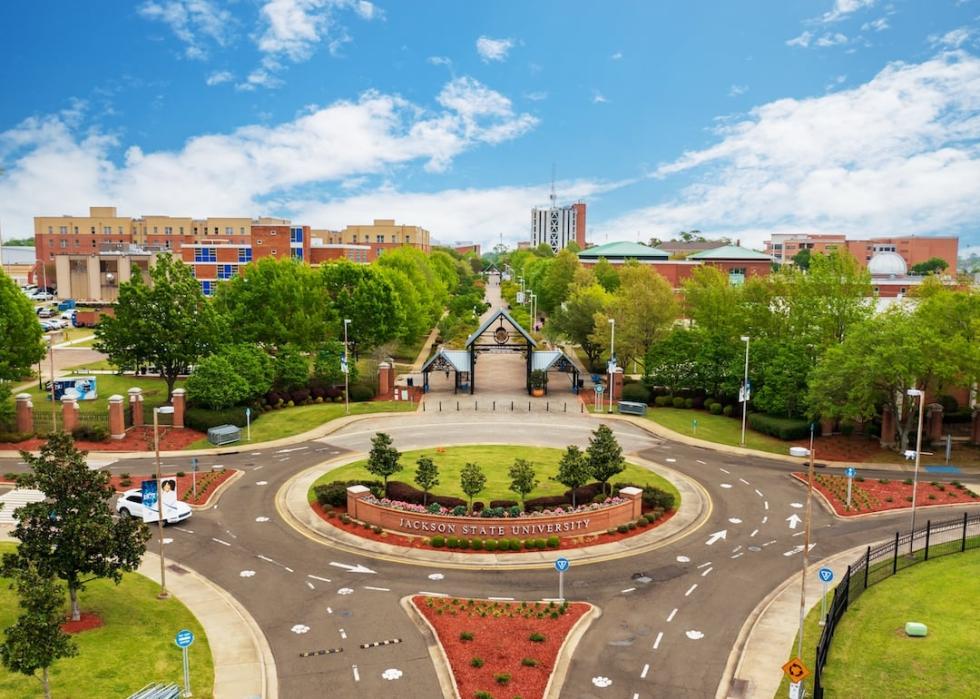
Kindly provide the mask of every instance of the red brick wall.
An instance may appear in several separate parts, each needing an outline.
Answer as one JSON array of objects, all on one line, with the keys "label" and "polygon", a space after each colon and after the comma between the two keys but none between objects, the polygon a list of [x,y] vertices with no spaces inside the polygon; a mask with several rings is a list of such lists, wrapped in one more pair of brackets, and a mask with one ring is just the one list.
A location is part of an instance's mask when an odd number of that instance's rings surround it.
[{"label": "red brick wall", "polygon": [[576,242],[580,249],[584,250],[586,247],[586,203],[577,203],[572,206],[577,211],[577,222],[575,236]]}]

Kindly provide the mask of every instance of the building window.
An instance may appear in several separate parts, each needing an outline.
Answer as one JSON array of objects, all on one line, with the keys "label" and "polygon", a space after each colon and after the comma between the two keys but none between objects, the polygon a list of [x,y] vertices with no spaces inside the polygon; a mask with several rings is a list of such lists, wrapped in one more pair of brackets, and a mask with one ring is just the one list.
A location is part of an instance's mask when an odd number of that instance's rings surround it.
[{"label": "building window", "polygon": [[277,249],[273,249],[272,248],[271,253],[273,256],[277,255]]},{"label": "building window", "polygon": [[376,236],[376,242],[379,243],[384,243],[384,235],[380,235],[380,234]]},{"label": "building window", "polygon": [[245,234],[245,229],[246,228],[242,227],[240,229],[240,234],[243,235]]},{"label": "building window", "polygon": [[731,268],[729,271],[729,283],[734,286],[743,284],[746,276],[746,268]]},{"label": "building window", "polygon": [[259,246],[263,244],[263,242],[261,239],[257,239],[259,240],[256,240],[256,245],[260,245]]},{"label": "building window", "polygon": [[252,250],[249,248],[244,248],[238,250],[238,259],[239,263],[247,263],[252,261]]},{"label": "building window", "polygon": [[[91,234],[93,234],[93,236],[96,232],[96,230],[95,226],[92,226],[90,230]],[[50,228],[49,231],[50,233]]]},{"label": "building window", "polygon": [[358,243],[358,234],[356,233],[354,233],[352,237],[352,241],[354,244]]},{"label": "building window", "polygon": [[300,247],[291,248],[291,258],[296,259],[303,260],[303,249]]},{"label": "building window", "polygon": [[184,227],[182,226],[180,227],[179,228],[179,234],[182,235],[184,234]]},{"label": "building window", "polygon": [[231,226],[225,228],[225,234],[231,236],[229,235],[233,235],[233,227],[229,227]]},{"label": "building window", "polygon": [[[194,260],[196,262],[216,262],[216,250],[212,248],[196,248]],[[168,245],[169,247],[169,240]]]},{"label": "building window", "polygon": [[74,241],[74,244],[76,247],[80,245],[80,241],[76,238]]},{"label": "building window", "polygon": [[270,230],[270,235],[274,236],[278,235],[278,231],[274,228]]},{"label": "building window", "polygon": [[75,226],[74,229],[74,234],[76,234],[76,236],[79,232],[79,230],[77,226]]},{"label": "building window", "polygon": [[62,249],[66,248],[66,241],[62,239],[60,242],[60,246]]},{"label": "building window", "polygon": [[171,247],[171,241],[169,240],[165,240],[165,247],[166,249],[170,249]]},{"label": "building window", "polygon": [[292,243],[303,243],[303,228],[292,228],[290,234]]},{"label": "building window", "polygon": [[112,231],[112,230],[111,226],[104,226],[103,229],[103,234],[107,235],[111,235]]},{"label": "building window", "polygon": [[59,233],[62,235],[66,235],[68,232],[68,227],[66,226],[60,226],[59,229]]},{"label": "building window", "polygon": [[[48,234],[53,234],[53,226],[49,226],[48,229]],[[92,232],[94,233],[94,226]]]},{"label": "building window", "polygon": [[217,235],[219,231],[219,229],[218,227],[214,227],[214,234]]},{"label": "building window", "polygon": [[225,264],[217,266],[217,273],[218,279],[226,280],[231,279],[234,275],[234,267],[230,264]]},{"label": "building window", "polygon": [[406,244],[410,244],[411,242],[411,236],[407,234],[405,236],[405,242]]},{"label": "building window", "polygon": [[165,227],[164,230],[165,235],[172,235],[173,233],[173,228],[171,227]]},{"label": "building window", "polygon": [[209,280],[204,280],[200,282],[203,295],[209,297],[213,295],[214,291],[214,282]]},{"label": "building window", "polygon": [[154,235],[158,234],[158,227],[154,226],[153,229],[153,233]]}]

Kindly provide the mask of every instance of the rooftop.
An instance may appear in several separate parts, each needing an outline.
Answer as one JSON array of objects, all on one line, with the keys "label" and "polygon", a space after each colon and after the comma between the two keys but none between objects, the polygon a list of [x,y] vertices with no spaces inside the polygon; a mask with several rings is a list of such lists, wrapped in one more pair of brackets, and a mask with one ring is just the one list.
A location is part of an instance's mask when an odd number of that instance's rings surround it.
[{"label": "rooftop", "polygon": [[690,255],[687,259],[696,260],[741,260],[772,261],[772,256],[742,247],[733,245],[724,246],[700,252]]},{"label": "rooftop", "polygon": [[650,247],[639,243],[627,241],[618,241],[588,248],[578,253],[579,257],[584,259],[613,258],[626,258],[667,260],[670,256],[668,252]]}]

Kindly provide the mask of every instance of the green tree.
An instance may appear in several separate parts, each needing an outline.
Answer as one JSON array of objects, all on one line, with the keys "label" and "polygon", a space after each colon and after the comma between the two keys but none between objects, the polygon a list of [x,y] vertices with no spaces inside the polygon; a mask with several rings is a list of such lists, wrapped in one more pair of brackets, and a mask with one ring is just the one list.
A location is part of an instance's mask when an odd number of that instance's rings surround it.
[{"label": "green tree", "polygon": [[30,375],[33,366],[44,356],[45,349],[42,339],[42,330],[31,302],[20,290],[13,280],[0,269],[0,383],[16,380]]},{"label": "green tree", "polygon": [[387,433],[379,432],[371,439],[371,445],[367,466],[367,470],[372,474],[383,478],[385,492],[387,495],[387,486],[388,478],[404,468],[400,463],[400,453],[394,446],[391,438]]},{"label": "green tree", "polygon": [[128,517],[116,518],[108,503],[115,494],[107,471],[89,469],[85,453],[76,449],[70,435],[59,433],[51,436],[36,456],[24,451],[20,454],[31,470],[18,478],[19,487],[38,489],[46,494],[46,500],[25,505],[17,510],[18,522],[12,534],[21,542],[15,552],[3,555],[3,569],[6,575],[34,564],[41,575],[58,577],[66,582],[70,599],[72,620],[80,619],[78,594],[91,579],[108,578],[118,585],[124,572],[131,572],[137,568],[143,555],[150,532],[142,522]]},{"label": "green tree", "polygon": [[527,495],[533,491],[539,484],[533,464],[525,459],[519,458],[514,461],[509,470],[508,474],[511,480],[510,486],[510,490],[518,494],[521,500],[522,509],[525,509],[525,503]]},{"label": "green tree", "polygon": [[557,332],[572,342],[581,345],[592,367],[598,365],[603,346],[595,340],[595,317],[610,305],[612,297],[601,285],[594,283],[588,286],[573,286],[565,303],[556,309],[549,322]]},{"label": "green tree", "polygon": [[228,319],[230,333],[236,342],[257,343],[274,350],[289,343],[309,352],[324,339],[336,324],[336,312],[329,300],[319,273],[309,265],[297,260],[265,257],[244,267],[238,275],[219,285],[215,300],[216,306]]},{"label": "green tree", "polygon": [[351,320],[348,330],[348,339],[356,354],[396,338],[402,331],[401,325],[404,318],[398,297],[392,284],[375,266],[359,265],[345,260],[322,265],[320,271],[328,294],[338,314],[334,331],[334,337],[344,338],[343,319]]},{"label": "green tree", "polygon": [[189,397],[195,404],[214,410],[219,410],[239,404],[250,397],[250,388],[231,363],[223,355],[213,355],[199,361],[192,374],[187,380],[186,385]]},{"label": "green tree", "polygon": [[850,328],[871,316],[874,306],[867,301],[873,296],[869,273],[859,265],[856,259],[845,251],[834,251],[829,254],[817,254],[812,256],[808,274],[802,274],[789,269],[788,296],[790,331],[803,342],[814,345],[820,351],[843,340]]},{"label": "green tree", "polygon": [[476,463],[468,462],[461,468],[460,479],[461,490],[468,496],[468,512],[472,513],[473,498],[485,489],[486,481],[486,476],[480,467]]},{"label": "green tree", "polygon": [[556,481],[569,488],[572,493],[572,506],[576,507],[576,489],[588,483],[593,475],[589,461],[579,448],[574,445],[569,445],[560,458],[557,474],[553,477]]},{"label": "green tree", "polygon": [[286,345],[281,348],[275,358],[275,386],[280,389],[290,391],[300,388],[306,385],[309,379],[309,365],[307,359],[296,346]]},{"label": "green tree", "polygon": [[914,265],[910,269],[910,274],[924,276],[924,275],[941,273],[947,269],[949,265],[944,259],[937,257],[933,257],[925,261]]},{"label": "green tree", "polygon": [[593,433],[585,454],[593,477],[603,486],[602,491],[606,493],[606,484],[611,478],[624,470],[625,466],[622,449],[610,428],[602,423]]},{"label": "green tree", "polygon": [[397,337],[407,343],[412,343],[423,334],[432,329],[427,312],[423,307],[421,296],[409,276],[400,269],[393,268],[379,268],[378,272],[391,284],[398,302],[399,315],[395,322],[398,328]]},{"label": "green tree", "polygon": [[[63,593],[53,578],[40,574],[36,563],[28,562],[26,566],[13,571],[14,578],[12,586],[16,588],[22,613],[15,623],[4,630],[4,642],[0,645],[0,660],[8,670],[37,678],[42,686],[46,699],[52,699],[48,673],[50,668],[58,659],[77,655],[77,647],[72,639],[61,629],[62,618]],[[40,669],[41,675],[36,677]]]},{"label": "green tree", "polygon": [[802,271],[807,271],[809,268],[811,260],[811,249],[802,249],[791,258],[795,266]]},{"label": "green tree", "polygon": [[563,249],[553,259],[542,279],[534,288],[539,295],[539,303],[542,310],[549,313],[558,308],[565,299],[576,273],[580,268],[578,257],[575,253],[567,249]]},{"label": "green tree", "polygon": [[[335,386],[343,384],[345,380],[341,367],[341,360],[344,355],[344,347],[341,341],[328,341],[321,346],[317,352],[314,362],[314,377],[319,381],[330,386]],[[356,362],[350,360],[348,364],[349,370],[349,381],[352,385],[357,382],[359,377],[359,371]]]},{"label": "green tree", "polygon": [[644,381],[649,387],[658,386],[666,387],[672,391],[701,386],[695,360],[698,349],[696,332],[683,327],[674,327],[664,338],[650,346],[644,361]]},{"label": "green tree", "polygon": [[254,399],[267,393],[270,389],[275,379],[275,363],[272,357],[259,346],[252,344],[233,344],[222,348],[219,356],[225,358],[244,381],[247,387],[247,399]]},{"label": "green tree", "polygon": [[425,456],[418,458],[414,481],[423,491],[424,497],[423,505],[427,505],[427,497],[430,490],[439,484],[439,470],[437,464],[430,457]]},{"label": "green tree", "polygon": [[620,281],[619,274],[614,266],[603,257],[600,258],[593,268],[593,273],[597,282],[608,292],[613,293],[619,288]]},{"label": "green tree", "polygon": [[111,362],[117,366],[133,368],[145,364],[158,367],[160,377],[167,383],[169,401],[178,376],[202,357],[212,354],[223,342],[226,335],[222,320],[202,293],[199,282],[194,278],[191,268],[168,254],[160,256],[150,271],[152,286],[147,285],[139,273],[120,285],[114,316],[104,315],[95,330],[95,349],[107,354]]}]

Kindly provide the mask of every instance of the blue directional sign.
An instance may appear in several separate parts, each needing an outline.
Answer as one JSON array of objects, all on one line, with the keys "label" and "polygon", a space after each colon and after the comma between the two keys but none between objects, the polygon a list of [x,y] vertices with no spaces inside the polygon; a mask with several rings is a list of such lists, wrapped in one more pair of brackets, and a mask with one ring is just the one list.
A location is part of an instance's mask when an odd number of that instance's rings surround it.
[{"label": "blue directional sign", "polygon": [[855,468],[853,467],[847,467],[845,470],[845,476],[849,478],[852,478],[856,476],[857,472]]},{"label": "blue directional sign", "polygon": [[182,649],[190,646],[194,640],[194,635],[190,630],[184,629],[176,633],[175,641],[176,645]]},{"label": "blue directional sign", "polygon": [[569,560],[563,557],[557,558],[554,565],[557,572],[564,572],[568,569],[570,565]]},{"label": "blue directional sign", "polygon": [[826,567],[821,567],[818,572],[818,576],[823,583],[829,583],[834,579],[834,574],[832,570]]}]

